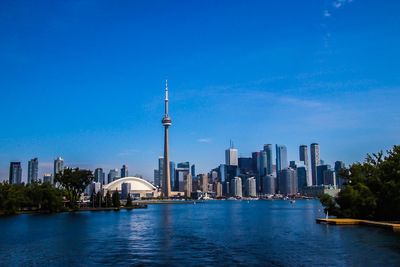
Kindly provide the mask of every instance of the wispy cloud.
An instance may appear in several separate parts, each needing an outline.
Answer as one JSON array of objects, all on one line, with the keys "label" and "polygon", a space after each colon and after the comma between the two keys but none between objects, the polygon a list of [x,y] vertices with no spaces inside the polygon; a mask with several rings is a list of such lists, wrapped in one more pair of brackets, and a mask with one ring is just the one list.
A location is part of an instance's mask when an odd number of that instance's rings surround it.
[{"label": "wispy cloud", "polygon": [[353,0],[335,0],[334,2],[333,0],[332,6],[337,9],[340,8],[346,4],[353,2]]},{"label": "wispy cloud", "polygon": [[122,151],[117,154],[117,156],[122,157],[130,156],[139,152],[141,151],[137,149],[128,149],[123,151]]},{"label": "wispy cloud", "polygon": [[212,139],[210,138],[201,138],[197,139],[197,142],[202,143],[211,143],[212,141]]}]

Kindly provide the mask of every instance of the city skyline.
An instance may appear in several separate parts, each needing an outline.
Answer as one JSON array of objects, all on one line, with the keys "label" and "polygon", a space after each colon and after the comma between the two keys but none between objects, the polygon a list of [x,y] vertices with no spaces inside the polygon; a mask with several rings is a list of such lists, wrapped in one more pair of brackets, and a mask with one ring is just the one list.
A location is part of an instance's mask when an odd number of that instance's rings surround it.
[{"label": "city skyline", "polygon": [[321,158],[330,163],[341,160],[348,164],[363,160],[366,154],[388,149],[399,142],[400,114],[397,103],[400,99],[398,69],[400,40],[397,28],[400,22],[396,12],[400,4],[392,0],[382,5],[373,1],[342,1],[338,6],[327,0],[312,4],[293,1],[266,3],[257,0],[250,5],[239,1],[215,3],[208,2],[185,4],[170,2],[166,5],[150,1],[143,3],[72,2],[64,3],[45,1],[39,3],[3,1],[1,5],[0,28],[2,32],[0,56],[0,86],[2,90],[0,150],[0,179],[7,179],[10,161],[21,161],[23,181],[26,181],[28,160],[39,158],[39,178],[45,173],[53,173],[53,160],[62,155],[67,165],[90,169],[102,168],[107,171],[127,164],[132,174],[139,173],[150,180],[157,165],[157,158],[163,155],[162,130],[158,122],[163,109],[160,93],[165,77],[170,81],[171,111],[175,123],[170,133],[170,159],[176,162],[193,161],[199,173],[206,173],[219,162],[224,162],[224,152],[232,139],[241,156],[248,156],[265,144],[285,144],[288,159],[298,159],[298,145],[318,142],[321,148]]}]

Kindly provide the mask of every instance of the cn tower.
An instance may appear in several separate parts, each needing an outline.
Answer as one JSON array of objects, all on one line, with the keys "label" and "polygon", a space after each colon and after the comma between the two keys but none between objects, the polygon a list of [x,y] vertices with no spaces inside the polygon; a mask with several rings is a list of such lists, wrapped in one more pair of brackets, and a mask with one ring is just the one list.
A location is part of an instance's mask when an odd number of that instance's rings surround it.
[{"label": "cn tower", "polygon": [[169,154],[168,133],[168,129],[170,125],[171,127],[171,120],[168,114],[168,82],[166,79],[165,98],[165,112],[164,116],[162,120],[162,124],[164,127],[164,154],[163,175],[163,180],[162,189],[163,197],[167,197],[166,198],[170,197],[171,193],[170,178],[169,158]]}]

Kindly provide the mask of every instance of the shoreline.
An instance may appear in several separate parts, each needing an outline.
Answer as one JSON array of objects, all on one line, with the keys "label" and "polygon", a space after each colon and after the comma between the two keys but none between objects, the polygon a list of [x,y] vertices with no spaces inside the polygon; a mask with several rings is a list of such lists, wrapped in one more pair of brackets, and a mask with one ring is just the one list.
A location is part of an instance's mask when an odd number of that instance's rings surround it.
[{"label": "shoreline", "polygon": [[324,224],[342,226],[350,225],[357,226],[369,226],[390,229],[396,232],[400,233],[400,223],[399,223],[380,221],[364,220],[360,219],[342,218],[318,218],[317,220],[316,218],[316,223],[320,224]]}]

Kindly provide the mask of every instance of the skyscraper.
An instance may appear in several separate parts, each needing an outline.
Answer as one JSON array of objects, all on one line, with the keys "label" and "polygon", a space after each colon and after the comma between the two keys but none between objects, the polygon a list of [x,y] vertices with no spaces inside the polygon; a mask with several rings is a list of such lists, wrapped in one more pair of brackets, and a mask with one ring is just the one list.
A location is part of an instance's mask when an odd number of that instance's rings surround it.
[{"label": "skyscraper", "polygon": [[105,173],[104,173],[102,168],[96,168],[94,172],[95,182],[98,182],[104,185],[105,183]]},{"label": "skyscraper", "polygon": [[263,177],[263,194],[267,194],[272,195],[276,193],[276,180],[277,180],[275,176],[271,174],[270,174]]},{"label": "skyscraper", "polygon": [[31,159],[28,163],[28,173],[27,182],[28,184],[34,182],[38,180],[38,158],[33,158],[35,159]]},{"label": "skyscraper", "polygon": [[231,166],[238,166],[238,150],[234,148],[233,147],[232,143],[231,142],[231,147],[225,150],[225,153],[226,165]]},{"label": "skyscraper", "polygon": [[281,194],[286,195],[291,195],[296,194],[298,190],[298,186],[297,175],[296,170],[295,170],[291,168],[287,168],[282,170],[279,172],[279,180],[278,178],[279,184],[279,190]]},{"label": "skyscraper", "polygon": [[287,150],[286,146],[282,145],[276,145],[276,169],[277,173],[282,170],[288,168],[287,151]]},{"label": "skyscraper", "polygon": [[176,166],[175,162],[171,161],[170,162],[170,174],[171,190],[174,191],[179,191],[175,189],[177,187],[175,186],[176,180]]},{"label": "skyscraper", "polygon": [[231,195],[234,197],[242,197],[242,179],[240,177],[236,177],[231,180]]},{"label": "skyscraper", "polygon": [[9,183],[12,184],[20,184],[22,181],[22,173],[21,162],[10,162],[9,179]]},{"label": "skyscraper", "polygon": [[336,160],[334,169],[336,174],[336,179],[337,185],[339,188],[343,187],[345,181],[343,177],[341,175],[342,170],[346,169],[345,168],[345,165],[343,161],[337,161]]},{"label": "skyscraper", "polygon": [[60,157],[58,157],[58,158],[54,160],[54,170],[53,174],[54,172],[53,178],[55,178],[58,173],[63,171],[64,169],[64,160]]},{"label": "skyscraper", "polygon": [[256,187],[256,181],[254,177],[251,177],[247,178],[245,183],[246,195],[248,197],[255,197],[257,196]]},{"label": "skyscraper", "polygon": [[120,170],[116,169],[111,169],[109,172],[107,179],[108,177],[108,183],[110,183],[117,179],[118,177],[118,171]]},{"label": "skyscraper", "polygon": [[272,144],[267,144],[265,145],[264,146],[264,151],[266,152],[267,162],[266,174],[272,174],[273,172],[272,167],[273,163]]},{"label": "skyscraper", "polygon": [[311,169],[312,185],[318,185],[317,176],[317,166],[320,165],[320,153],[319,144],[315,143],[312,143],[310,147],[311,153]]},{"label": "skyscraper", "polygon": [[45,174],[44,174],[43,178],[43,182],[46,183],[54,184],[52,183],[54,183],[54,179],[53,174],[49,173]]},{"label": "skyscraper", "polygon": [[192,177],[190,173],[187,173],[184,177],[183,183],[184,185],[184,192],[186,197],[190,197],[191,196],[192,188]]},{"label": "skyscraper", "polygon": [[167,167],[165,169],[164,167],[163,178],[163,183],[162,188],[163,196],[168,198],[169,197],[170,197],[171,188],[170,183],[170,169],[168,168],[169,164],[169,153],[168,132],[168,128],[171,126],[172,122],[170,116],[169,118],[168,109],[168,84],[166,80],[165,97],[165,111],[164,116],[162,120],[162,124],[164,127],[164,163],[163,165]]},{"label": "skyscraper", "polygon": [[300,145],[299,150],[299,159],[304,165],[306,169],[306,181],[308,186],[312,185],[312,182],[310,176],[309,165],[308,154],[308,150],[307,145]]},{"label": "skyscraper", "polygon": [[163,157],[159,157],[158,160],[158,172],[159,176],[158,180],[158,184],[155,184],[161,187],[162,188],[163,188],[163,184],[164,170],[164,159]]},{"label": "skyscraper", "polygon": [[129,176],[128,171],[128,167],[125,165],[123,165],[121,169],[121,178],[127,177]]},{"label": "skyscraper", "polygon": [[191,167],[191,176],[194,177],[196,176],[195,166],[194,163]]}]

